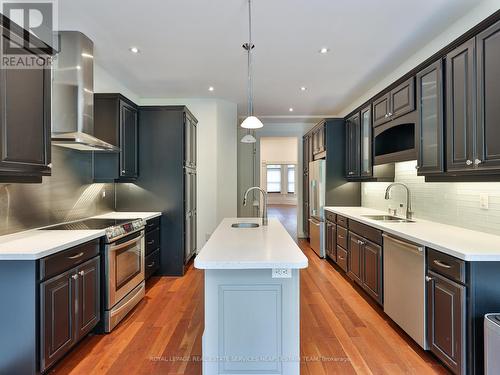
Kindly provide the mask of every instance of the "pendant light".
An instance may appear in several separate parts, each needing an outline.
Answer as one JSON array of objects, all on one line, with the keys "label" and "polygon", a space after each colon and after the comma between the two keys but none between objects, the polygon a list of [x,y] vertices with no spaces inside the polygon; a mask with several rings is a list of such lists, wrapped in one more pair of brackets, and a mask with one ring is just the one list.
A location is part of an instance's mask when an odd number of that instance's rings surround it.
[{"label": "pendant light", "polygon": [[246,135],[242,137],[241,142],[244,143],[256,143],[256,138],[250,133],[250,129]]},{"label": "pendant light", "polygon": [[[262,128],[263,124],[258,118],[253,115],[253,88],[252,65],[252,55],[251,57],[252,49],[255,47],[252,43],[252,34],[251,11],[251,0],[248,0],[249,18],[249,42],[242,45],[247,52],[248,78],[248,114],[245,120],[242,122],[241,127],[248,129],[255,129]],[[252,135],[248,133],[247,135]]]}]

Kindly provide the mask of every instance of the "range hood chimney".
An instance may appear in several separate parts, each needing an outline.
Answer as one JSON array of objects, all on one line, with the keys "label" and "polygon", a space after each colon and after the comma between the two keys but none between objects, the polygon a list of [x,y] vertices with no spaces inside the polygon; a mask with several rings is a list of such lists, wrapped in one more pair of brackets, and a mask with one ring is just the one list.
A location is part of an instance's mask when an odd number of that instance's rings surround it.
[{"label": "range hood chimney", "polygon": [[57,56],[53,70],[52,111],[53,115],[52,126],[52,144],[82,151],[119,152],[119,148],[113,145],[94,137],[93,104],[93,42],[81,32],[73,31],[60,31],[59,36],[60,52]]}]

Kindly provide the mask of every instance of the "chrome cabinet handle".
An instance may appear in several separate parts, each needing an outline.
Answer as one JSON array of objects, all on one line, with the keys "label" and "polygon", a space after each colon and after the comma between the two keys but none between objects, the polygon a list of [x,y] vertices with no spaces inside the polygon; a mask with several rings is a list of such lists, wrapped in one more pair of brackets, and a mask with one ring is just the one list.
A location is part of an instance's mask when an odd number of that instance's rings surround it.
[{"label": "chrome cabinet handle", "polygon": [[83,271],[79,271],[78,274],[83,277],[85,275],[85,271],[81,270]]},{"label": "chrome cabinet handle", "polygon": [[466,162],[467,167],[468,166],[472,165],[473,162],[472,161],[468,159]]},{"label": "chrome cabinet handle", "polygon": [[84,252],[79,252],[81,253],[71,256],[69,256],[68,259],[77,259],[83,256],[84,254]]},{"label": "chrome cabinet handle", "polygon": [[478,159],[475,159],[474,163],[476,166],[482,163],[482,160]]},{"label": "chrome cabinet handle", "polygon": [[153,240],[151,240],[146,243],[149,245],[155,244],[153,243],[156,241]]},{"label": "chrome cabinet handle", "polygon": [[338,235],[339,238],[344,239],[345,237],[341,235]]},{"label": "chrome cabinet handle", "polygon": [[434,260],[433,263],[440,267],[448,269],[452,268],[452,266],[446,263],[442,262],[438,260]]},{"label": "chrome cabinet handle", "polygon": [[429,282],[433,280],[433,278],[428,276],[425,277],[426,282]]},{"label": "chrome cabinet handle", "polygon": [[78,278],[78,274],[75,274],[71,276],[73,278],[71,279],[77,280]]},{"label": "chrome cabinet handle", "polygon": [[364,245],[364,241],[358,240],[357,239],[357,243],[360,245]]}]

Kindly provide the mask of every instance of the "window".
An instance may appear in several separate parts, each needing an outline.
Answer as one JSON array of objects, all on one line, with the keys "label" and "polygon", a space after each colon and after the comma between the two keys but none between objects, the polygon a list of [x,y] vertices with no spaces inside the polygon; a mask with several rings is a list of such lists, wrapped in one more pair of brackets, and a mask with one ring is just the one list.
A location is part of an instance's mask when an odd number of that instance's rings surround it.
[{"label": "window", "polygon": [[288,187],[287,188],[287,192],[290,194],[295,194],[295,165],[288,165],[287,168],[287,183]]},{"label": "window", "polygon": [[292,194],[296,194],[296,164],[269,164],[265,166],[266,179],[267,187],[267,192],[269,193]]},{"label": "window", "polygon": [[281,166],[279,165],[267,165],[267,192],[270,193],[280,193],[281,191]]}]

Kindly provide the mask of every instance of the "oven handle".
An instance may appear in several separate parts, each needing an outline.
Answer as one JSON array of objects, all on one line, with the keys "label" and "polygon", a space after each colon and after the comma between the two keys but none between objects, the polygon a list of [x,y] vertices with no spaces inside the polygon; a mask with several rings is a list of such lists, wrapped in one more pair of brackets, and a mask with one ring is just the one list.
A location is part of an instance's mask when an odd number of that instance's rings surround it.
[{"label": "oven handle", "polygon": [[144,237],[144,234],[142,234],[138,237],[136,237],[131,240],[128,241],[120,244],[118,245],[111,245],[110,248],[111,251],[115,251],[123,248],[128,246],[133,243],[138,242]]}]

